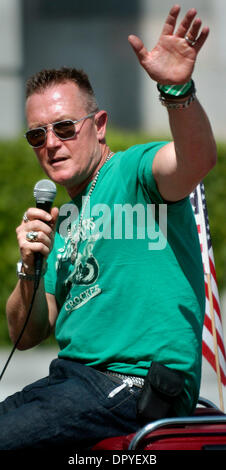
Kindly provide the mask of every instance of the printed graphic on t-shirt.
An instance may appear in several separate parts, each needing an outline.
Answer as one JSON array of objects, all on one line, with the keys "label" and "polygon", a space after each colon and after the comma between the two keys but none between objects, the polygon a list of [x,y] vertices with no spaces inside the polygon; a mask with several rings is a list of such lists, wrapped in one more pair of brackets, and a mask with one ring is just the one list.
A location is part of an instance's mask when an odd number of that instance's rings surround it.
[{"label": "printed graphic on t-shirt", "polygon": [[91,237],[86,243],[84,248],[82,252],[78,252],[75,261],[74,265],[74,269],[65,282],[66,287],[69,284],[88,285],[92,284],[97,280],[99,273],[99,267],[98,263],[96,259],[93,255],[92,251],[96,240]]},{"label": "printed graphic on t-shirt", "polygon": [[[78,251],[73,264],[73,269],[64,282],[64,285],[68,293],[65,305],[65,309],[69,313],[73,310],[79,308],[101,292],[99,285],[95,284],[99,276],[99,264],[93,254],[93,248],[99,236],[98,234],[91,234],[91,229],[95,229],[95,225],[92,218],[92,220],[84,220],[84,222],[81,239],[85,242],[79,252],[79,246],[77,247]],[[77,244],[72,240],[76,240],[76,224],[70,230],[71,235],[65,237],[65,242],[64,247],[59,249],[57,257],[56,268],[57,271],[61,269],[64,262],[70,262]],[[93,286],[78,295],[75,295],[76,291],[76,286]]]}]

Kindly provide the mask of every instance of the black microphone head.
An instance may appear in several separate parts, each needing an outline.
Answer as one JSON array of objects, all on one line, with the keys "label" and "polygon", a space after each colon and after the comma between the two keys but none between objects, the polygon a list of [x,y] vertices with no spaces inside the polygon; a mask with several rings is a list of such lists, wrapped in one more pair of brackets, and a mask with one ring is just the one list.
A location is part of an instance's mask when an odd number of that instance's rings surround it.
[{"label": "black microphone head", "polygon": [[56,194],[56,186],[52,181],[47,179],[43,179],[36,183],[35,187],[34,188],[34,196],[36,200],[37,203],[41,203],[48,202],[52,203],[54,201]]}]

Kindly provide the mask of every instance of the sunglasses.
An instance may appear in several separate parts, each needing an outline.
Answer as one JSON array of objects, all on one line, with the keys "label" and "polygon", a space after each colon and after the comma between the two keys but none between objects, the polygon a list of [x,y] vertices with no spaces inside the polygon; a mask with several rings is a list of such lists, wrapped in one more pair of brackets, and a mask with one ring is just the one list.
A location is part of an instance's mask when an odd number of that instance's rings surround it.
[{"label": "sunglasses", "polygon": [[28,130],[24,135],[29,143],[33,148],[37,148],[41,147],[45,144],[47,135],[47,129],[51,126],[53,133],[54,131],[55,136],[62,140],[68,140],[76,136],[76,124],[84,120],[94,116],[97,113],[93,112],[78,120],[73,121],[69,119],[60,121],[44,126]]}]

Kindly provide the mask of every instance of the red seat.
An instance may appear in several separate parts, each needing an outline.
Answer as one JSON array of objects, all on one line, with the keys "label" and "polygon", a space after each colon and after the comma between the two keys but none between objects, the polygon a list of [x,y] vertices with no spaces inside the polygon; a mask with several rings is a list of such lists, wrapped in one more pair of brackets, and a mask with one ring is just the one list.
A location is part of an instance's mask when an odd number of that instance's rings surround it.
[{"label": "red seat", "polygon": [[92,450],[134,450],[138,449],[149,450],[191,450],[216,449],[226,450],[226,415],[214,405],[202,398],[199,403],[206,404],[206,408],[197,407],[195,414],[191,417],[182,417],[168,418],[160,420],[147,424],[136,433],[127,435],[114,437],[103,440],[94,446]]}]

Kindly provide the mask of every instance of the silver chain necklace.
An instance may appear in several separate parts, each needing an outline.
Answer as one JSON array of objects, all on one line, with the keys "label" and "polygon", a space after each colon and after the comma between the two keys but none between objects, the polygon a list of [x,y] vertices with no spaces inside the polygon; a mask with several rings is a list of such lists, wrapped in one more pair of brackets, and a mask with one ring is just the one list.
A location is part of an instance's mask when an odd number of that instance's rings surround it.
[{"label": "silver chain necklace", "polygon": [[72,248],[71,259],[71,263],[74,263],[76,259],[78,251],[78,244],[80,240],[82,227],[83,219],[87,205],[90,199],[92,193],[96,185],[100,172],[101,169],[114,153],[115,152],[110,152],[101,168],[99,169],[94,178],[92,184],[90,188],[84,204],[82,207],[81,214],[79,220],[78,228],[76,234],[76,239],[73,239],[71,231],[71,228],[68,228],[68,236],[70,240]]}]

